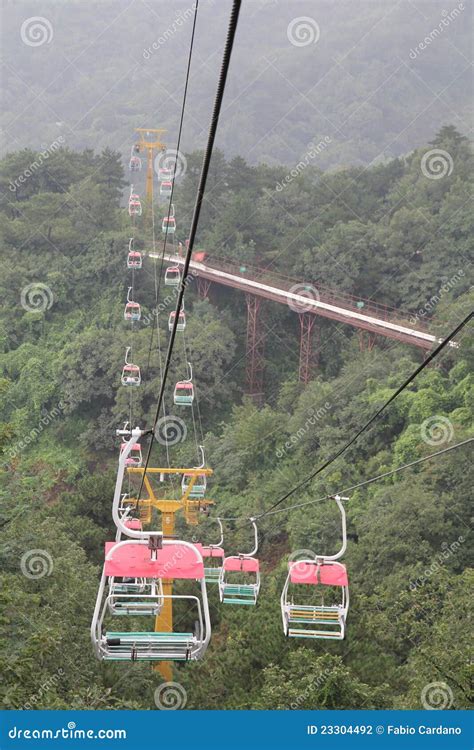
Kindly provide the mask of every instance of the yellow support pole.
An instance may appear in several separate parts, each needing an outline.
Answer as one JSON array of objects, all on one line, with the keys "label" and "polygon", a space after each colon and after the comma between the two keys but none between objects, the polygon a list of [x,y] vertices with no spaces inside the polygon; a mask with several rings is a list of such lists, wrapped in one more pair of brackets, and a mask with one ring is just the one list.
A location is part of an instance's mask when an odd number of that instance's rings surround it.
[{"label": "yellow support pole", "polygon": [[147,208],[153,211],[153,183],[154,163],[155,153],[163,151],[167,148],[160,138],[161,134],[167,131],[163,129],[158,129],[136,128],[135,130],[139,137],[138,144],[140,148],[140,152],[146,152],[147,160],[146,187],[146,200]]},{"label": "yellow support pole", "polygon": [[[173,620],[172,599],[165,599],[160,614],[155,617],[155,632],[172,632],[173,628]],[[174,535],[175,525],[175,511],[169,512],[162,512],[162,529],[164,536],[171,537]],[[173,678],[173,669],[172,662],[163,661],[153,667],[160,673],[164,680],[170,682]],[[173,588],[173,579],[163,579],[162,583],[163,589],[164,596],[171,596]]]},{"label": "yellow support pole", "polygon": [[[148,467],[145,472],[145,467],[128,467],[128,473],[143,476],[145,487],[149,497],[144,500],[161,513],[163,537],[168,538],[173,538],[175,530],[175,514],[180,510],[184,510],[186,521],[191,518],[190,512],[195,507],[189,496],[198,476],[210,476],[214,473],[212,469],[200,468]],[[178,499],[172,498],[157,498],[149,477],[156,474],[163,475],[178,475],[187,474],[190,479],[187,489]],[[160,613],[155,619],[155,632],[173,632],[173,618],[172,599],[166,598]],[[153,666],[153,670],[159,672],[165,681],[171,682],[173,678],[173,667],[172,662],[164,661]],[[164,596],[171,596],[173,589],[173,579],[163,579],[162,583]],[[196,506],[213,504],[213,500],[204,500],[197,502]],[[197,524],[197,515],[196,520],[190,521]]]}]

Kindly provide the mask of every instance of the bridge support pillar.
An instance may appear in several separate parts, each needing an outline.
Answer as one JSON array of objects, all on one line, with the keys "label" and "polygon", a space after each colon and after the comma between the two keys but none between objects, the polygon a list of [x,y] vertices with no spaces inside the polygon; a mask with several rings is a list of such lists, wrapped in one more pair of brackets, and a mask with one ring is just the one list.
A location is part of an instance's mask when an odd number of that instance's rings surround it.
[{"label": "bridge support pillar", "polygon": [[[314,363],[313,352],[313,330],[316,320],[315,315],[310,313],[299,313],[300,331],[300,345],[299,368],[299,380],[306,385],[311,378]],[[319,327],[317,329],[319,335]]]},{"label": "bridge support pillar", "polygon": [[261,298],[251,294],[246,294],[247,312],[246,367],[246,374],[247,392],[257,404],[261,404],[263,400],[264,350],[265,337],[259,328],[259,317],[261,302]]},{"label": "bridge support pillar", "polygon": [[212,282],[210,280],[197,276],[197,290],[199,298],[203,300],[209,298],[209,290]]},{"label": "bridge support pillar", "polygon": [[359,348],[361,352],[366,350],[370,352],[373,348],[376,342],[376,334],[359,328],[358,332],[359,344]]}]

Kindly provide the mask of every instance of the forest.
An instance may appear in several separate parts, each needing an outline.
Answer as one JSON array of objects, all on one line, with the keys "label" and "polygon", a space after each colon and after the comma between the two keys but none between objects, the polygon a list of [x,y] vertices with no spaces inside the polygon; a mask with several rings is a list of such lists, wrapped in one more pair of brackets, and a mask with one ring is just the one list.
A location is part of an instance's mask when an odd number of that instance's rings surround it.
[{"label": "forest", "polygon": [[[127,399],[119,385],[127,334],[122,315],[126,289],[124,260],[131,232],[123,201],[127,179],[119,150],[75,150],[63,145],[42,161],[33,149],[12,150],[0,161],[2,252],[1,446],[3,451],[0,526],[2,708],[95,709],[153,709],[160,676],[147,665],[102,663],[93,658],[89,631],[106,541],[115,537],[110,511],[119,445],[114,432],[127,418]],[[344,642],[289,640],[282,633],[279,600],[290,552],[338,547],[339,521],[327,501],[265,518],[260,527],[261,593],[256,608],[225,608],[211,590],[212,640],[204,660],[175,667],[174,678],[186,690],[188,709],[420,708],[424,687],[440,681],[450,687],[453,709],[469,707],[473,664],[469,660],[469,590],[473,583],[470,491],[473,479],[469,445],[352,492],[346,504],[349,542],[346,557],[352,596]],[[420,148],[380,164],[325,171],[311,164],[288,181],[288,168],[215,152],[198,237],[198,247],[213,256],[261,267],[392,306],[428,323],[437,336],[446,336],[473,307],[472,272],[473,216],[469,200],[473,172],[470,142],[453,124],[445,124]],[[207,461],[214,470],[211,493],[220,515],[245,518],[260,512],[350,438],[424,358],[421,350],[378,336],[373,348],[363,347],[356,329],[318,317],[318,354],[309,384],[298,382],[298,317],[283,305],[265,304],[265,400],[260,406],[245,395],[245,300],[234,290],[215,288],[202,300],[191,282],[186,297],[187,339],[195,369]],[[327,495],[472,437],[474,351],[471,325],[432,363],[346,453],[291,501],[303,502]],[[149,257],[137,284],[144,314],[135,334],[135,355],[145,373],[134,402],[134,420],[142,426],[151,424],[160,378],[155,341],[149,336],[154,324],[154,265]],[[202,152],[186,152],[187,171],[177,185],[175,202],[182,241],[190,222]],[[419,166],[429,149],[442,149],[452,157],[452,170],[441,179],[428,179]],[[185,538],[214,537],[213,512],[197,527],[178,526]],[[191,435],[171,449],[173,462],[195,462],[195,448]],[[25,575],[25,553],[41,551],[46,575]],[[249,546],[250,528],[231,522],[227,531],[234,545]],[[135,234],[136,247],[146,255],[152,248],[144,221]],[[164,340],[167,335],[167,308],[157,321]],[[182,376],[178,363],[172,362],[171,383]],[[163,447],[155,443],[153,459],[162,458]]]}]

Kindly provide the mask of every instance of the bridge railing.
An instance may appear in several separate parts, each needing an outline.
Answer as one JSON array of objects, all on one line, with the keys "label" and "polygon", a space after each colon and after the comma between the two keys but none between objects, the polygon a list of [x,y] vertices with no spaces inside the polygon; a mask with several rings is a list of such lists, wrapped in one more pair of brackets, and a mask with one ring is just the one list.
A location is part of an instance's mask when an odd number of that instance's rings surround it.
[{"label": "bridge railing", "polygon": [[[373,300],[362,297],[357,297],[347,292],[336,291],[318,282],[302,282],[270,269],[258,267],[247,264],[241,266],[211,254],[202,263],[211,270],[215,269],[243,279],[248,279],[284,290],[304,294],[305,288],[310,293],[315,290],[314,298],[322,302],[349,310],[363,313],[387,321],[411,327],[410,319],[413,314]],[[416,320],[416,329],[426,331],[431,319],[424,315],[423,320]]]}]

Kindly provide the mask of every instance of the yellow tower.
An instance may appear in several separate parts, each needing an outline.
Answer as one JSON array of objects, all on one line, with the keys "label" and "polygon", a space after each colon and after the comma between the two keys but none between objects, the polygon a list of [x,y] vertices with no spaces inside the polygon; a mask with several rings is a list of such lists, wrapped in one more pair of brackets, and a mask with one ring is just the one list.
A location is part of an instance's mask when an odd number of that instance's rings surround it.
[{"label": "yellow tower", "polygon": [[[215,503],[208,499],[191,500],[196,479],[203,476],[208,477],[213,474],[212,469],[200,468],[166,468],[148,467],[145,472],[145,467],[128,467],[129,474],[143,476],[143,483],[148,494],[146,498],[140,500],[138,504],[140,516],[144,522],[151,522],[151,512],[153,507],[161,513],[162,530],[164,538],[173,538],[175,530],[175,514],[182,509],[187,523],[196,524],[199,511]],[[165,475],[181,475],[186,474],[190,481],[184,492],[180,494],[179,498],[165,497],[158,497],[151,481],[152,477],[158,475],[161,485]],[[155,618],[155,632],[173,632],[173,622],[172,599],[165,599],[161,612]],[[154,667],[166,681],[171,681],[173,677],[172,663],[164,661]],[[171,595],[173,587],[173,579],[164,579],[162,583],[164,596]],[[138,501],[128,500],[132,504]]]},{"label": "yellow tower", "polygon": [[152,211],[153,201],[153,184],[154,160],[157,153],[166,150],[165,144],[161,142],[160,135],[167,131],[163,129],[158,129],[136,128],[135,130],[139,135],[138,144],[141,153],[146,153],[147,161],[146,184],[146,199],[147,205]]}]

